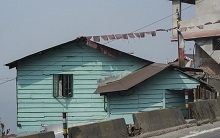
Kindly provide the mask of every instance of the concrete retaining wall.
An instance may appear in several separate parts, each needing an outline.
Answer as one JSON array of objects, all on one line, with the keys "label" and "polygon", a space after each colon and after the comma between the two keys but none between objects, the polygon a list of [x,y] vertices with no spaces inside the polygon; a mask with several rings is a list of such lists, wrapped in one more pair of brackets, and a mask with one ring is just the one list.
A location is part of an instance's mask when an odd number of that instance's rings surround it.
[{"label": "concrete retaining wall", "polygon": [[219,118],[220,116],[220,99],[209,99],[211,100],[207,100],[195,102],[191,102],[189,103],[189,107],[192,113],[193,119],[194,117],[197,121],[208,120],[211,122],[216,120],[218,116]]},{"label": "concrete retaining wall", "polygon": [[141,129],[141,133],[145,133],[159,130],[164,129],[181,125],[186,124],[186,123],[181,112],[180,108],[168,108],[170,109],[165,109],[150,111],[139,113],[137,113],[133,114],[133,118],[135,126],[139,129]]},{"label": "concrete retaining wall", "polygon": [[123,118],[119,118],[121,119],[118,119],[106,121],[95,123],[85,125],[77,126],[72,127],[68,128],[68,132],[69,138],[114,138],[112,137],[119,138],[123,138],[128,137],[128,134],[126,124],[124,119]]},{"label": "concrete retaining wall", "polygon": [[220,99],[212,99],[210,100],[209,101],[210,106],[211,104],[211,109],[212,107],[215,114],[216,117],[220,117]]},{"label": "concrete retaining wall", "polygon": [[[141,133],[144,133],[154,132],[156,131],[169,128],[174,128],[178,126],[184,126],[186,123],[181,112],[180,108],[168,108],[166,109],[156,110],[143,112],[139,113],[134,113],[133,116],[134,124],[139,131],[140,129]],[[89,124],[77,126],[72,127],[68,128],[68,132],[69,138],[104,138],[102,137],[109,138],[114,138],[112,137],[123,138],[128,137],[128,132],[126,124],[124,119],[120,117],[120,119],[111,120]],[[193,116],[197,121],[206,120],[214,120],[219,117],[220,117],[220,99],[209,99],[211,100],[207,100],[195,102],[191,102],[189,103],[189,107]],[[52,132],[48,132],[31,135],[23,136],[17,138],[55,138],[53,130]]]},{"label": "concrete retaining wall", "polygon": [[35,134],[25,136],[17,137],[20,138],[55,138],[54,132],[52,131],[48,132],[47,132]]}]

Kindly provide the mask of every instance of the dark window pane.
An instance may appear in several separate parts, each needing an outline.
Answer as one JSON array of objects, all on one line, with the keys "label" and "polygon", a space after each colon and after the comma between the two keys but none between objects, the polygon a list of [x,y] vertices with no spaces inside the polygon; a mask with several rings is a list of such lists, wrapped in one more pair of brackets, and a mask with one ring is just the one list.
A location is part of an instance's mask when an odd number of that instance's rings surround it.
[{"label": "dark window pane", "polygon": [[66,75],[62,75],[64,76],[63,81],[64,79],[63,84],[63,96],[66,97],[72,96],[72,89],[73,79],[73,75],[65,74]]},{"label": "dark window pane", "polygon": [[213,40],[213,50],[220,50],[220,37],[214,37]]},{"label": "dark window pane", "polygon": [[53,75],[53,97],[58,97],[59,95],[59,75]]}]

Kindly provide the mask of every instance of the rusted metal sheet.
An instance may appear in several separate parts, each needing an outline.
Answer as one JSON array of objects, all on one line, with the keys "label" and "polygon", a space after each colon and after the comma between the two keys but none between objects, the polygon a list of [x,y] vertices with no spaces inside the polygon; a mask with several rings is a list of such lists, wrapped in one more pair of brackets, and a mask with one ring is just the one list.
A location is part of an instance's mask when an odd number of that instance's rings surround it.
[{"label": "rusted metal sheet", "polygon": [[102,94],[114,92],[118,92],[127,90],[144,81],[164,70],[167,68],[168,68],[179,71],[180,72],[188,76],[189,77],[194,79],[201,83],[201,84],[205,86],[206,86],[211,92],[213,87],[204,82],[193,77],[186,73],[185,73],[186,71],[203,72],[203,70],[201,69],[196,69],[192,68],[182,67],[166,64],[157,63],[153,63],[134,72],[130,74],[119,80],[107,83],[108,84],[103,84],[99,85],[95,92],[95,93]]},{"label": "rusted metal sheet", "polygon": [[[116,49],[109,47],[105,45],[103,45],[99,43],[97,43],[88,39],[90,39],[90,37],[79,37],[73,40],[56,46],[40,51],[30,55],[24,57],[14,61],[7,64],[4,64],[9,67],[9,69],[16,67],[17,67],[18,63],[26,59],[30,58],[34,56],[41,55],[47,52],[52,49],[61,47],[65,45],[67,45],[73,43],[78,43],[82,42],[88,46],[89,46],[96,49],[96,48],[100,48],[100,51],[109,56],[114,58],[117,57],[118,53],[123,53],[128,55],[131,56],[141,59],[142,59],[142,58],[126,53],[122,51],[120,51]],[[144,60],[148,61],[149,60],[143,59]],[[151,62],[150,60],[149,62]]]},{"label": "rusted metal sheet", "polygon": [[122,91],[127,90],[132,87],[151,77],[165,69],[171,65],[156,63],[154,63],[150,65],[140,69],[132,73],[117,81],[111,82],[104,85],[98,87],[95,93],[101,94],[104,93],[119,91]]},{"label": "rusted metal sheet", "polygon": [[179,30],[178,33],[178,52],[179,62],[179,66],[184,67],[185,67],[185,61],[184,57],[186,57],[184,55],[185,41],[181,32]]},{"label": "rusted metal sheet", "polygon": [[[185,40],[190,40],[198,38],[203,38],[207,37],[220,36],[220,30],[207,30],[209,31],[205,30],[207,31],[192,32],[182,32],[184,39]],[[177,35],[174,35],[172,39],[172,41],[177,41]]]},{"label": "rusted metal sheet", "polygon": [[[186,64],[190,62],[191,60],[191,66],[187,66],[189,67],[193,67],[192,66],[194,62],[194,58],[193,54],[183,54],[185,55],[184,58],[184,63]],[[169,64],[177,66],[179,65],[179,58],[177,58],[171,62],[168,62],[168,64]],[[186,67],[186,66],[185,65],[185,67]]]},{"label": "rusted metal sheet", "polygon": [[178,59],[179,63],[179,66],[184,67],[185,67],[185,61],[184,57],[185,59],[184,52],[184,48],[178,48],[179,60]]}]

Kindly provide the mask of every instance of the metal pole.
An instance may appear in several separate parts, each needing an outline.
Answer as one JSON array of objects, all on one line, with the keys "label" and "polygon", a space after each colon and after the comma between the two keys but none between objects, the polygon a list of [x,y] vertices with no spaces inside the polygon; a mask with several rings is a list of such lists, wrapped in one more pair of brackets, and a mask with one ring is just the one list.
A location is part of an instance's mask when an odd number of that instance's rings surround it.
[{"label": "metal pole", "polygon": [[188,100],[188,91],[185,91],[185,104],[187,115],[187,119],[189,119],[189,110],[188,107],[189,109]]},{"label": "metal pole", "polygon": [[179,66],[180,64],[180,57],[179,44],[179,33],[178,29],[180,28],[179,23],[180,18],[180,14],[177,8],[176,10],[176,17],[177,21],[176,19],[177,25],[177,35],[178,49],[178,56]]},{"label": "metal pole", "polygon": [[177,8],[176,10],[176,14],[177,22],[177,34],[178,48],[178,57],[179,65],[180,67],[184,67],[185,65],[184,52],[184,48],[180,48],[180,32],[179,31],[180,27],[180,23],[179,23],[181,19],[180,12]]},{"label": "metal pole", "polygon": [[67,134],[68,136],[67,131],[67,123],[66,116],[66,112],[64,112],[62,113],[63,119],[63,134],[64,138],[67,138]]}]

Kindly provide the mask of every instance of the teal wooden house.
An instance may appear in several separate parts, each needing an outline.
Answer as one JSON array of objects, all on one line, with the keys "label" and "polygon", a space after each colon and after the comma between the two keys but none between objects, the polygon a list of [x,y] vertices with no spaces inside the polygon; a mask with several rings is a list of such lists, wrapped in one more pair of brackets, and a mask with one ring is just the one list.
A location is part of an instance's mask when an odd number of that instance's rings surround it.
[{"label": "teal wooden house", "polygon": [[133,123],[132,118],[132,113],[137,112],[152,110],[170,107],[180,107],[184,113],[185,106],[184,91],[188,89],[192,101],[193,99],[192,90],[196,88],[198,85],[208,87],[205,83],[199,81],[191,77],[184,73],[184,69],[170,65],[155,63],[108,47],[94,42],[82,37],[69,42],[47,49],[6,64],[10,68],[16,67],[17,71],[17,79],[16,83],[17,89],[17,118],[18,132],[43,131],[45,126],[55,124],[62,124],[62,112],[67,112],[68,124],[77,124],[100,121],[110,119],[124,117],[127,123]]}]

